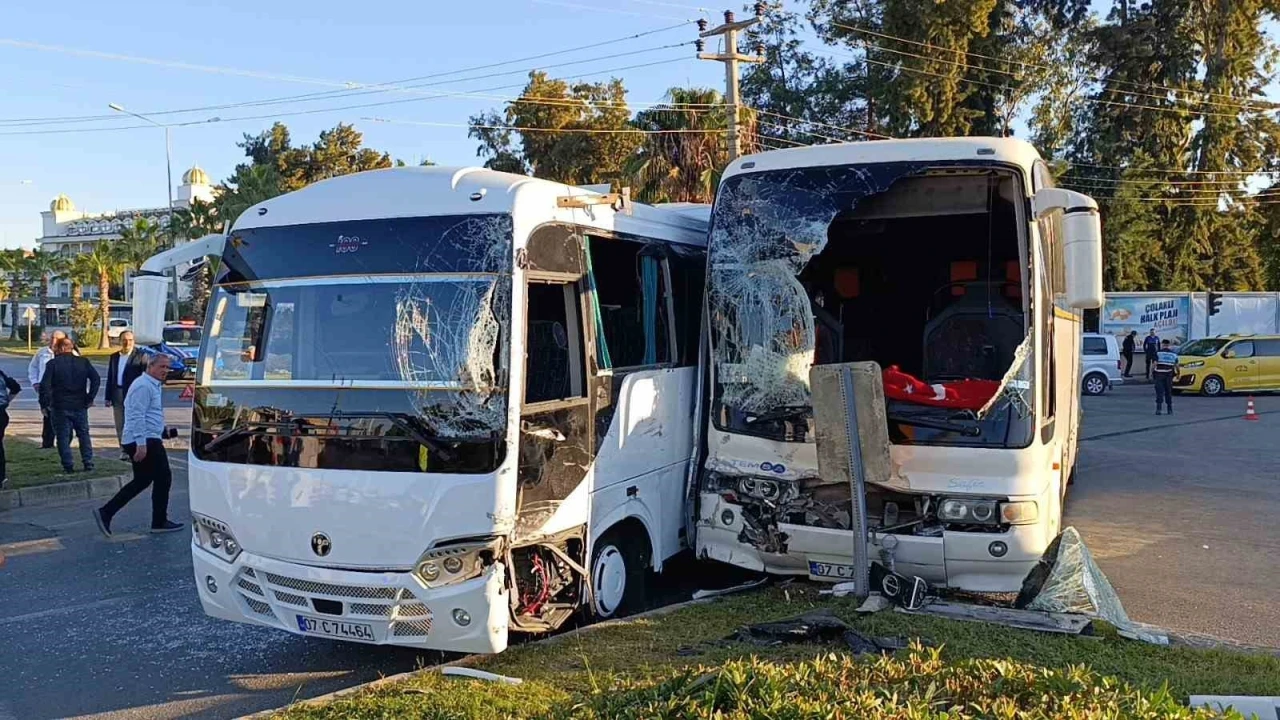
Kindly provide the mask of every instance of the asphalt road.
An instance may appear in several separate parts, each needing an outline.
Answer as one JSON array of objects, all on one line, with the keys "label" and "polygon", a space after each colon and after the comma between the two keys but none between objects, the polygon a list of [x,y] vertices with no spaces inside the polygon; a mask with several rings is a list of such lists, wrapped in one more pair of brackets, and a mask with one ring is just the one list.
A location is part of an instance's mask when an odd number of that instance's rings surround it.
[{"label": "asphalt road", "polygon": [[1280,524],[1280,451],[1280,396],[1255,397],[1258,422],[1243,421],[1247,398],[1237,396],[1214,398],[1176,396],[1174,416],[1154,416],[1154,391],[1150,385],[1119,388],[1110,395],[1085,399],[1085,417],[1077,479],[1067,499],[1065,522],[1076,526],[1134,619],[1176,629],[1280,649]]},{"label": "asphalt road", "polygon": [[[117,536],[108,542],[98,534],[88,511],[97,501],[0,513],[0,545],[10,557],[0,571],[0,720],[69,717],[116,718],[228,717],[272,707],[440,661],[440,654],[302,638],[282,632],[210,620],[203,615],[194,592],[187,533],[153,537],[146,534],[149,505],[143,497],[116,518]],[[1258,398],[1261,422],[1243,422],[1243,398],[1178,398],[1176,415],[1155,417],[1151,387],[1128,387],[1099,398],[1088,398],[1077,482],[1067,501],[1068,522],[1078,527],[1135,619],[1175,628],[1280,647],[1280,574],[1271,560],[1280,543],[1273,521],[1280,513],[1280,455],[1273,450],[1280,418],[1280,397]],[[705,567],[688,564],[668,578],[657,604],[688,598],[691,589],[712,582]],[[184,454],[174,453],[175,485],[171,506],[175,520],[188,521]],[[31,399],[18,396],[12,428],[38,429],[38,414]],[[94,409],[95,436],[101,426],[103,450],[111,451],[109,410]],[[172,390],[166,396],[172,422],[186,421],[187,411]],[[23,378],[24,362],[0,357],[0,368]]]}]

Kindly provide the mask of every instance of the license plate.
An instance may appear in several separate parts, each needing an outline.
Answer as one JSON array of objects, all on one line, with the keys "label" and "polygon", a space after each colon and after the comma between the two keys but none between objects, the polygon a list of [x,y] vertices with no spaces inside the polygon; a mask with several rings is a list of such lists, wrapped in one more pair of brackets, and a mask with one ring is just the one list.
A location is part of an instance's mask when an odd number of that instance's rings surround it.
[{"label": "license plate", "polygon": [[296,618],[299,630],[304,633],[344,639],[371,642],[375,641],[371,625],[306,616],[298,614]]},{"label": "license plate", "polygon": [[853,565],[839,564],[810,561],[809,566],[810,575],[816,577],[822,577],[842,579],[848,579],[853,577]]}]

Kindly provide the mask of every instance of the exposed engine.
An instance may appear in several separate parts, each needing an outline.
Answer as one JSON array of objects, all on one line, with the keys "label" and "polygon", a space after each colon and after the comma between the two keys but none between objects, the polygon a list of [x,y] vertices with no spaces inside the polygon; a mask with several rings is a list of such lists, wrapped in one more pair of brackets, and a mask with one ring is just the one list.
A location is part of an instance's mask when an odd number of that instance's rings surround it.
[{"label": "exposed engine", "polygon": [[559,536],[546,538],[541,542],[511,549],[508,554],[512,625],[517,629],[526,632],[545,632],[557,628],[567,620],[581,604],[580,599],[584,590],[586,573],[581,561],[585,545],[578,530]]}]

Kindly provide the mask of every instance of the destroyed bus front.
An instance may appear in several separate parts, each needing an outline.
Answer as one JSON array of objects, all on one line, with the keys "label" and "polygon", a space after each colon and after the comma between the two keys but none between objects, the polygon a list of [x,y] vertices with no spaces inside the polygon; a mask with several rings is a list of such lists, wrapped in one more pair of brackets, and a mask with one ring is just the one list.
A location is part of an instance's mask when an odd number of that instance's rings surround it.
[{"label": "destroyed bus front", "polygon": [[341,639],[474,651],[500,651],[506,644],[508,616],[503,533],[510,529],[514,489],[507,431],[512,226],[507,214],[365,220],[237,229],[230,233],[206,322],[195,397],[190,478],[195,576],[204,609],[214,617]]},{"label": "destroyed bus front", "polygon": [[704,405],[709,416],[696,515],[699,555],[754,569],[832,579],[851,575],[850,486],[818,474],[813,405],[808,382],[812,365],[874,360],[884,369],[884,417],[867,419],[888,424],[891,471],[868,479],[866,510],[872,560],[936,584],[990,592],[1016,591],[1023,576],[1058,531],[1064,441],[1043,431],[1056,389],[1048,362],[1054,316],[1049,255],[1041,256],[1032,227],[1028,175],[1017,165],[988,160],[934,160],[754,170],[730,174],[721,185],[712,221],[708,301],[711,359]]}]

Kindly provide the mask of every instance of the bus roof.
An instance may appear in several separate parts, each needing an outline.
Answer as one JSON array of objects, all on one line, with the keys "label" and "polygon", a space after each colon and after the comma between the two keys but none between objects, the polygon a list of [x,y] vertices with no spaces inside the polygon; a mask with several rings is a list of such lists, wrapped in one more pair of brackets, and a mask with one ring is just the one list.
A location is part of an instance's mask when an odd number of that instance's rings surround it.
[{"label": "bus roof", "polygon": [[875,140],[801,147],[768,151],[744,156],[727,167],[723,179],[739,174],[796,168],[920,161],[934,161],[981,160],[1003,162],[1029,168],[1040,156],[1033,146],[1016,138],[970,137]]},{"label": "bus roof", "polygon": [[618,212],[604,204],[581,208],[557,208],[556,199],[565,196],[602,196],[596,191],[535,178],[474,167],[404,167],[375,170],[328,179],[253,206],[238,217],[233,229],[391,218],[511,213],[518,232],[548,222],[567,222],[604,231],[636,235],[681,244],[705,246],[710,209],[699,212],[694,205],[669,209],[632,202],[630,214]]}]

